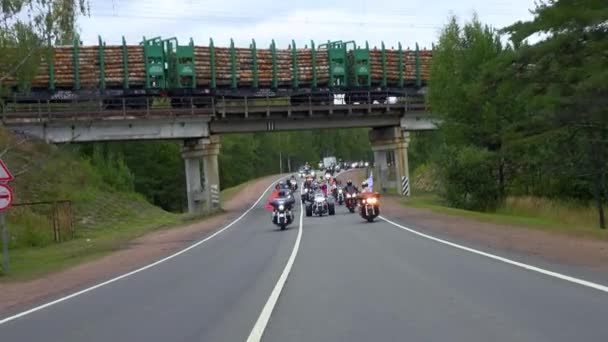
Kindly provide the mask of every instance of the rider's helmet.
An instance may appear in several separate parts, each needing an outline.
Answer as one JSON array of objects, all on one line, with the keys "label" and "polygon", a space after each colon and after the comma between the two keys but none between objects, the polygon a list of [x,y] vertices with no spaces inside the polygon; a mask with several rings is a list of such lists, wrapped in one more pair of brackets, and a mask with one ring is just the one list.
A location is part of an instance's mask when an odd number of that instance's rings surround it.
[{"label": "rider's helmet", "polygon": [[363,189],[367,188],[368,184],[367,181],[363,181],[361,185]]},{"label": "rider's helmet", "polygon": [[353,184],[352,185],[352,180],[348,179],[346,184],[348,185],[346,186],[352,186]]}]

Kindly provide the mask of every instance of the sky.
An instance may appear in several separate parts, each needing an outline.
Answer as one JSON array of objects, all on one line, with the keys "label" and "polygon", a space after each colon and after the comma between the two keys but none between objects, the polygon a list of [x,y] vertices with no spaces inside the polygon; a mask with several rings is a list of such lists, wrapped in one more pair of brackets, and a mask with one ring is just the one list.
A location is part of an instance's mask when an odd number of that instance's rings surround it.
[{"label": "sky", "polygon": [[81,39],[84,44],[97,44],[99,35],[109,44],[120,44],[123,35],[129,44],[139,43],[144,35],[148,38],[159,36],[164,38],[177,37],[181,44],[186,44],[191,37],[197,45],[207,45],[212,37],[216,46],[229,46],[231,37],[237,46],[248,47],[254,38],[258,47],[267,47],[274,38],[278,47],[287,47],[293,39],[298,47],[309,46],[312,39],[317,44],[331,40],[356,41],[358,45],[364,45],[367,40],[371,47],[380,46],[383,41],[387,47],[397,47],[398,41],[405,47],[414,47],[417,42],[421,48],[428,47],[437,40],[441,27],[447,22],[450,15],[456,15],[461,21],[469,20],[475,12],[482,22],[497,28],[501,28],[517,21],[531,19],[530,9],[534,8],[534,0],[353,0],[345,1],[309,0],[296,2],[260,0],[91,0],[91,16],[79,18],[78,22],[81,32]]}]

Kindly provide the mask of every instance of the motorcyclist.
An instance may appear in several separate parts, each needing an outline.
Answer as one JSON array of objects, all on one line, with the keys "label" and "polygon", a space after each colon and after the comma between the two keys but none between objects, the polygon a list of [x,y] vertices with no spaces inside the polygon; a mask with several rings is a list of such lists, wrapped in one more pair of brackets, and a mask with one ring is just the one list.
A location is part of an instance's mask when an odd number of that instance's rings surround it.
[{"label": "motorcyclist", "polygon": [[367,181],[363,181],[361,185],[361,192],[363,193],[367,193],[372,191],[369,189]]},{"label": "motorcyclist", "polygon": [[320,187],[320,188],[323,192],[324,196],[327,197],[328,193],[328,184],[326,182],[322,182],[319,187]]},{"label": "motorcyclist", "polygon": [[355,186],[353,184],[352,180],[348,179],[345,187],[344,190],[349,193],[358,193],[359,191],[359,189]]}]

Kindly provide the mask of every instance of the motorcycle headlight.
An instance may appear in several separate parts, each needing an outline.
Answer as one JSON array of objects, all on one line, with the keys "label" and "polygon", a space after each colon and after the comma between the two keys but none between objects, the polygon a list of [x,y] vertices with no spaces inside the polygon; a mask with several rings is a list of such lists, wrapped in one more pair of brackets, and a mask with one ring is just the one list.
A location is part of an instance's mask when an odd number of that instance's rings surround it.
[{"label": "motorcycle headlight", "polygon": [[308,188],[305,188],[304,191],[304,193],[307,193],[308,192]]},{"label": "motorcycle headlight", "polygon": [[314,200],[318,203],[321,203],[325,201],[325,199],[323,198],[317,197],[319,198],[317,198]]},{"label": "motorcycle headlight", "polygon": [[286,208],[283,207],[285,206],[281,204],[281,205],[278,206],[278,209],[282,211]]},{"label": "motorcycle headlight", "polygon": [[350,193],[349,195],[347,192],[346,196],[347,198],[351,198],[352,197]]},{"label": "motorcycle headlight", "polygon": [[340,193],[343,193],[343,191],[344,190],[340,189],[339,188],[338,193],[342,194]]},{"label": "motorcycle headlight", "polygon": [[373,197],[372,197],[368,199],[367,202],[368,203],[373,205],[377,203],[378,202],[377,198]]}]

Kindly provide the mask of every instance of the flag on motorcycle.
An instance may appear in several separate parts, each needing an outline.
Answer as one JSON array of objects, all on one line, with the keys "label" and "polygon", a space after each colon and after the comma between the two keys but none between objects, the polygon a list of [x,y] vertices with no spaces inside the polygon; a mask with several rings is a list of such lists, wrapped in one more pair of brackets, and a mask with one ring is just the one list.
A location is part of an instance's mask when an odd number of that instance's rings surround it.
[{"label": "flag on motorcycle", "polygon": [[373,191],[373,171],[370,171],[370,173],[369,177],[367,181],[368,187],[370,192]]}]

